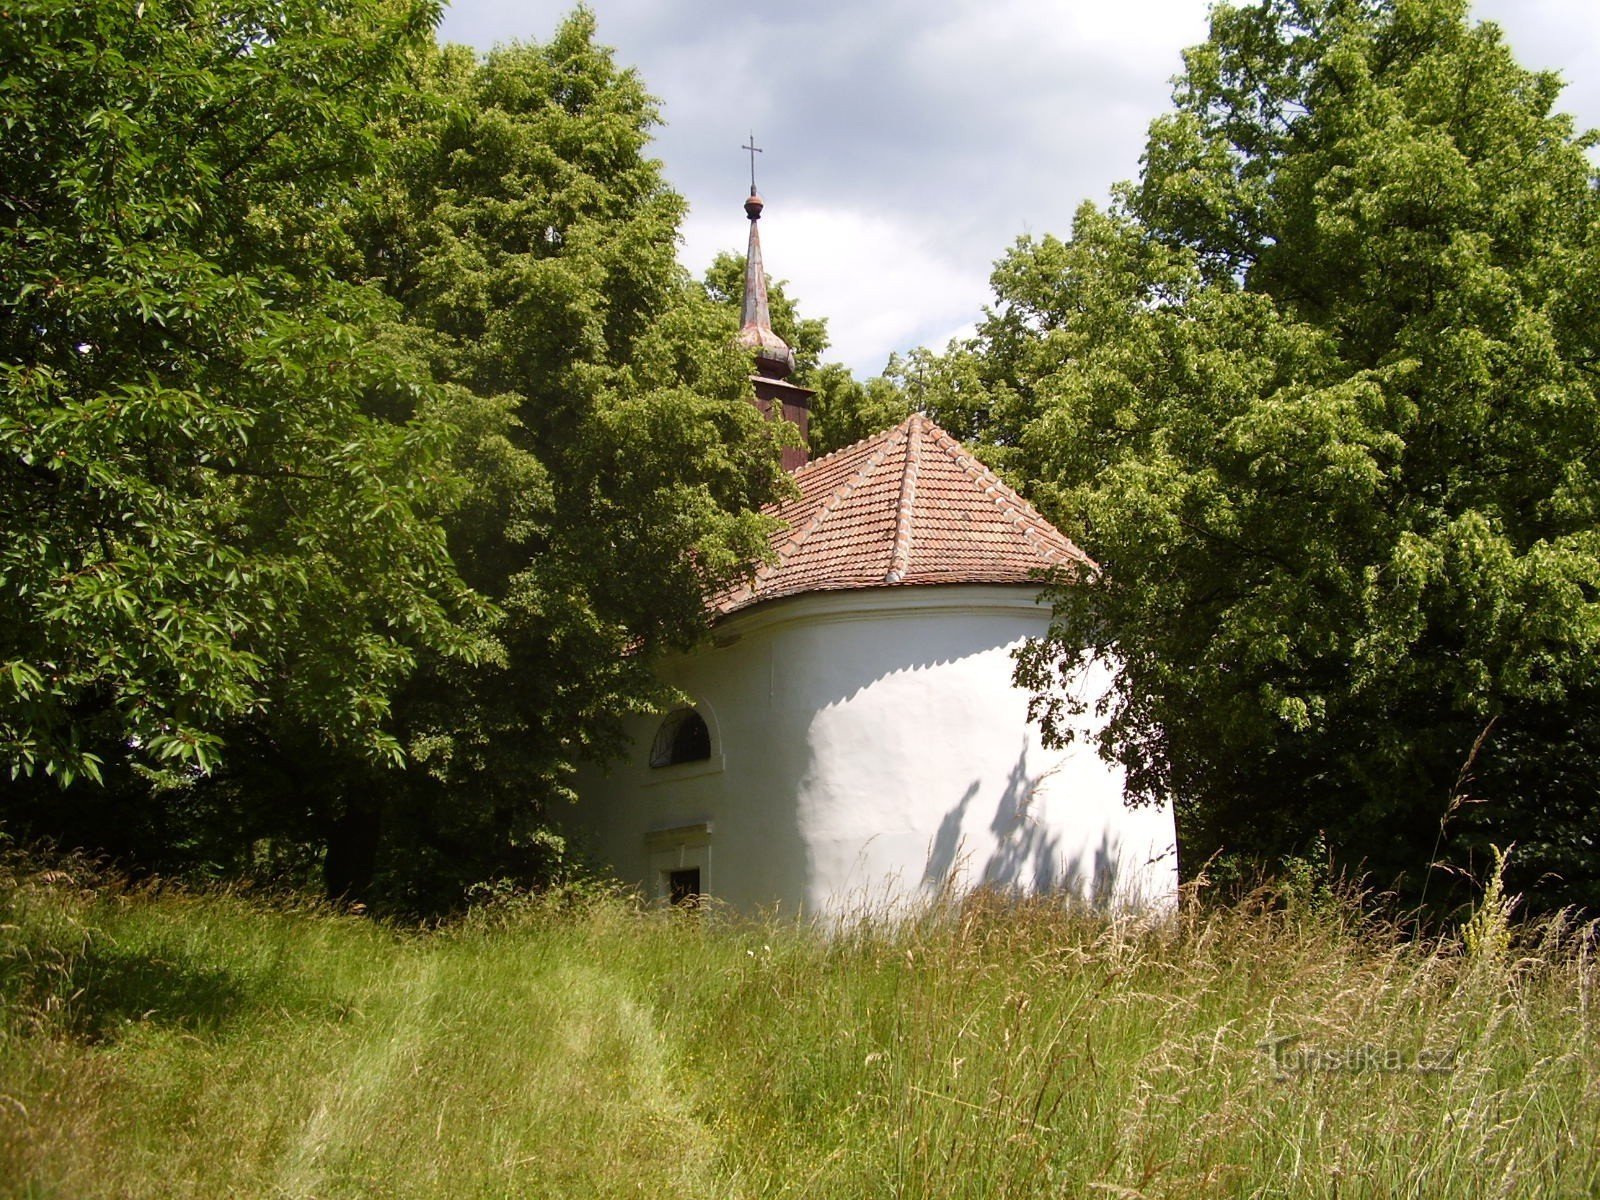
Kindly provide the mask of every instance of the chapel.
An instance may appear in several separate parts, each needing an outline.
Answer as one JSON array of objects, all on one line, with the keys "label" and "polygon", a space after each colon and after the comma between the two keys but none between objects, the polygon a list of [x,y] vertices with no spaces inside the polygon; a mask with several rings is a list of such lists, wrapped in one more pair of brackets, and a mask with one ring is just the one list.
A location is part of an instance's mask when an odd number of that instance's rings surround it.
[{"label": "chapel", "polygon": [[[1171,807],[1127,808],[1119,769],[1101,760],[1087,739],[1050,749],[1027,719],[1028,695],[1012,683],[1014,648],[1047,629],[1051,611],[1038,600],[1043,572],[1093,570],[1086,555],[932,420],[916,412],[892,428],[812,461],[803,447],[783,452],[799,494],[771,509],[783,524],[772,540],[774,558],[745,583],[707,599],[714,635],[708,646],[663,664],[664,675],[691,703],[633,720],[630,751],[621,761],[584,773],[571,825],[619,875],[665,903],[708,897],[742,910],[766,909],[817,917],[890,909],[982,885],[1020,892],[1062,891],[1101,906],[1162,906],[1177,893],[1175,838]],[[807,433],[811,392],[790,382],[794,353],[772,329],[758,225],[765,205],[752,184],[740,342],[753,357],[752,397],[762,411]],[[1091,703],[1109,683],[1103,668],[1089,667],[1074,681]]]}]

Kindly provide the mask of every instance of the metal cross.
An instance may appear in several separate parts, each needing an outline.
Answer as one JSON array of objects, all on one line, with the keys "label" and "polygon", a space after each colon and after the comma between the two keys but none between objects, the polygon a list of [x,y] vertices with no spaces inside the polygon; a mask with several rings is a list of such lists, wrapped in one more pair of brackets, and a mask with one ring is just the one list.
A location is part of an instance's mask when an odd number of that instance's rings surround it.
[{"label": "metal cross", "polygon": [[764,151],[754,144],[753,130],[750,135],[749,143],[740,147],[750,152],[751,174],[751,189],[752,195],[756,194],[755,167],[755,155]]}]

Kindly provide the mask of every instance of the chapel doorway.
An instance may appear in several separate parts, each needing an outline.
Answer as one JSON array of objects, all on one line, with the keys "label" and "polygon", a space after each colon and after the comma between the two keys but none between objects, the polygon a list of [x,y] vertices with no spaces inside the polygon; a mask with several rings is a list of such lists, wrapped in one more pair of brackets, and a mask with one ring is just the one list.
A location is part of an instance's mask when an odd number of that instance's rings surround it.
[{"label": "chapel doorway", "polygon": [[698,903],[702,894],[701,887],[701,873],[699,867],[688,867],[669,871],[667,881],[667,894],[670,904],[674,906],[694,906]]}]

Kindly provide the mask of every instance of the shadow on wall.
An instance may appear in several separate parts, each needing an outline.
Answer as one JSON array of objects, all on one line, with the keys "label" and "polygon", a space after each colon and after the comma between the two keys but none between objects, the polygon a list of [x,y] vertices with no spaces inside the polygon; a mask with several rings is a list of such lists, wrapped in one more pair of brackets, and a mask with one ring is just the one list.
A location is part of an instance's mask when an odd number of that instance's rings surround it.
[{"label": "shadow on wall", "polygon": [[[932,613],[922,620],[911,623],[903,636],[854,639],[834,634],[835,622],[803,627],[803,638],[784,639],[786,650],[777,665],[778,672],[790,679],[806,673],[819,709],[848,703],[889,678],[939,669],[1019,644],[1024,637],[1037,631],[1019,623],[1015,614],[1001,613],[992,620],[959,622]],[[811,674],[810,669],[820,662],[828,667],[824,675]],[[840,622],[836,624],[849,630],[862,623]],[[865,627],[876,630],[878,622],[867,622]]]},{"label": "shadow on wall", "polygon": [[[1059,832],[1048,827],[1033,808],[1037,790],[1050,773],[1028,774],[1026,739],[995,804],[989,826],[995,844],[976,880],[983,886],[1006,891],[1038,893],[1057,891],[1081,897],[1097,908],[1108,907],[1117,899],[1121,873],[1119,856],[1108,831],[1102,829],[1098,846],[1064,853]],[[964,830],[968,815],[979,798],[982,781],[973,779],[958,802],[945,812],[931,842],[922,878],[925,888],[942,888],[965,871]]]},{"label": "shadow on wall", "polygon": [[960,801],[945,813],[933,837],[922,877],[923,886],[928,889],[939,889],[954,876],[962,857],[963,827],[967,810],[979,791],[980,781],[974,780],[968,786]]}]

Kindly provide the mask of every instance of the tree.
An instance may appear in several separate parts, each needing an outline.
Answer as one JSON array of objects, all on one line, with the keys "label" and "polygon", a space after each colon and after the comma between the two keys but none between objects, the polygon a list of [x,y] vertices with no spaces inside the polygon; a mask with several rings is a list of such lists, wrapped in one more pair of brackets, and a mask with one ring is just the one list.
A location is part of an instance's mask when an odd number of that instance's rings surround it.
[{"label": "tree", "polygon": [[1052,636],[1021,663],[1047,728],[1070,734],[1073,706],[1048,684],[1087,656],[1111,662],[1118,678],[1100,748],[1126,765],[1135,798],[1176,797],[1188,870],[1222,848],[1270,859],[1301,850],[1324,831],[1340,862],[1421,893],[1448,804],[1458,791],[1485,802],[1451,814],[1444,849],[1465,854],[1491,836],[1538,844],[1521,881],[1547,902],[1600,901],[1592,803],[1600,761],[1593,711],[1600,688],[1600,477],[1597,473],[1597,194],[1585,149],[1595,141],[1552,110],[1559,80],[1517,66],[1493,25],[1469,23],[1464,0],[1266,0],[1214,9],[1209,40],[1187,54],[1172,113],[1153,122],[1141,180],[1119,191],[1110,210],[1080,209],[1070,241],[1022,239],[996,270],[998,305],[967,352],[990,394],[1019,398],[1024,410],[1013,468],[1040,504],[1102,564],[1092,581],[1055,588]]},{"label": "tree", "polygon": [[[786,281],[768,279],[769,307],[773,330],[795,351],[795,369],[790,379],[800,386],[811,386],[828,344],[826,319],[802,317],[797,303],[788,296]],[[733,314],[742,313],[745,262],[743,254],[721,250],[707,268],[701,282],[711,301]]]},{"label": "tree", "polygon": [[810,445],[812,457],[821,456],[892,427],[915,408],[908,394],[893,375],[898,361],[892,356],[885,374],[860,381],[841,363],[825,363],[812,373],[807,385],[815,390],[810,409]]},{"label": "tree", "polygon": [[[828,345],[825,319],[801,317],[798,304],[788,296],[786,282],[768,280],[769,300],[773,330],[795,350],[796,368],[789,381],[814,391],[810,406],[808,446],[814,459],[894,425],[914,408],[902,383],[895,376],[899,360],[893,356],[884,375],[860,382],[844,364],[821,362]],[[718,254],[704,275],[703,284],[710,299],[733,314],[742,312],[744,257],[726,251]]]},{"label": "tree", "polygon": [[675,263],[677,228],[685,207],[645,152],[657,112],[637,76],[594,42],[594,17],[580,8],[547,43],[502,46],[483,59],[460,47],[423,51],[415,62],[416,103],[380,131],[394,147],[394,166],[354,227],[355,274],[375,280],[401,310],[389,346],[421,363],[444,394],[443,414],[459,432],[451,463],[467,486],[446,524],[448,545],[467,582],[496,606],[479,630],[494,650],[476,664],[430,655],[394,709],[409,765],[380,777],[358,758],[309,746],[295,730],[259,729],[251,769],[216,783],[256,795],[288,792],[302,798],[311,833],[331,846],[324,869],[329,890],[432,910],[459,902],[465,885],[497,876],[537,883],[568,854],[553,828],[577,765],[617,749],[623,715],[664,699],[653,669],[658,657],[706,636],[704,598],[764,554],[770,522],[758,510],[782,486],[775,433],[748,400],[749,361],[734,346],[735,323]]},{"label": "tree", "polygon": [[268,711],[363,760],[392,760],[400,751],[387,723],[390,699],[421,653],[470,656],[473,642],[460,625],[474,605],[451,567],[434,514],[449,501],[448,428],[428,410],[423,382],[371,340],[385,310],[379,292],[339,278],[333,266],[351,205],[382,155],[374,123],[393,103],[400,66],[438,15],[433,3],[380,0],[227,0],[221,3],[21,1],[0,22],[4,117],[0,140],[0,535],[0,742],[17,800],[31,775],[65,783],[136,767],[180,780],[214,767],[230,723]]}]

